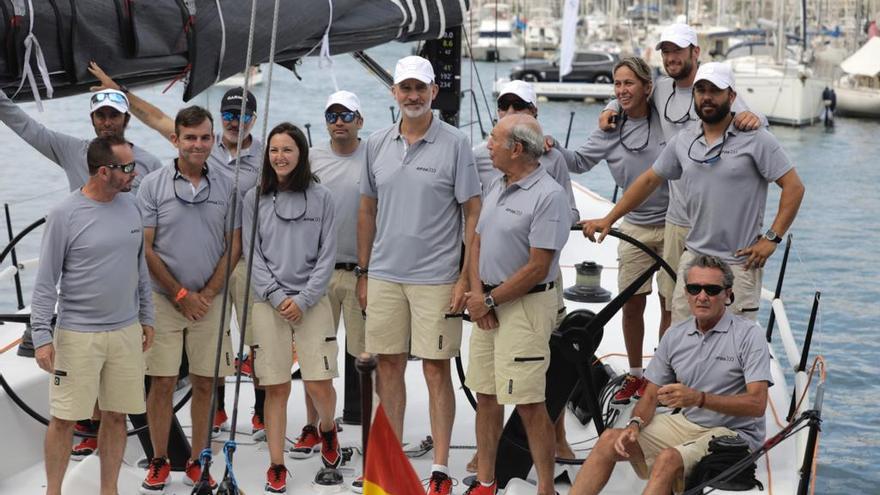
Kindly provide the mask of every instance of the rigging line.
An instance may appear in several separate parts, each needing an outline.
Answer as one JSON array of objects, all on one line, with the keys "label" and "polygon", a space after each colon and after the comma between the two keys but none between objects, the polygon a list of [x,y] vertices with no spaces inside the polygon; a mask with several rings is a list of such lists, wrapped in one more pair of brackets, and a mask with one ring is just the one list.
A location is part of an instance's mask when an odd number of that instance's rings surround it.
[{"label": "rigging line", "polygon": [[327,27],[322,38],[318,66],[322,69],[326,67],[329,69],[330,75],[333,85],[335,91],[339,91],[339,87],[333,67],[334,63],[331,56],[330,50],[329,33],[332,25],[333,15],[333,7],[332,0],[328,0],[329,9],[328,22]]},{"label": "rigging line", "polygon": [[490,105],[486,96],[485,89],[483,86],[480,75],[475,62],[471,48],[470,39],[465,30],[465,44],[467,48],[468,54],[471,64],[472,74],[476,74],[478,85],[481,91],[482,96],[487,109],[487,112],[493,122],[497,120],[497,115],[493,115],[493,109]]},{"label": "rigging line", "polygon": [[[220,82],[223,62],[225,58],[226,42],[226,30],[225,21],[221,5],[220,0],[215,0],[215,3],[219,19],[221,31],[220,30],[221,38],[218,59],[217,74],[215,80],[215,84]],[[249,71],[249,68],[245,69]]]},{"label": "rigging line", "polygon": [[[333,18],[333,7],[332,0],[328,0],[330,10],[328,24],[324,34],[319,42],[315,44],[312,48],[299,58],[305,58],[309,56],[316,49],[324,43],[325,38],[328,38]],[[270,58],[274,59],[274,52]],[[271,42],[274,43],[274,40]]]},{"label": "rigging line", "polygon": [[31,64],[31,53],[33,53],[36,60],[38,72],[44,84],[47,98],[53,98],[53,89],[45,59],[39,41],[33,32],[34,26],[34,15],[33,0],[27,0],[28,4],[27,8],[29,20],[29,24],[28,33],[23,42],[25,49],[23,60],[25,64],[22,70],[22,75],[20,83],[14,94],[12,96],[12,100],[16,97],[24,86],[25,80],[29,83],[35,103],[39,111],[43,112],[43,107],[38,85]]}]

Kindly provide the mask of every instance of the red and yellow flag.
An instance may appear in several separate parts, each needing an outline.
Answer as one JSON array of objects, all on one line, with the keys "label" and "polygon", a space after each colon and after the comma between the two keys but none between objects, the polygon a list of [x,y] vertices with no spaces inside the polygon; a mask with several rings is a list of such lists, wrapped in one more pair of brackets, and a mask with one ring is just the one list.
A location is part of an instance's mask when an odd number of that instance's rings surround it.
[{"label": "red and yellow flag", "polygon": [[366,466],[364,476],[363,495],[409,495],[424,494],[424,489],[419,478],[405,454],[398,439],[393,431],[381,403],[377,409],[370,431]]}]

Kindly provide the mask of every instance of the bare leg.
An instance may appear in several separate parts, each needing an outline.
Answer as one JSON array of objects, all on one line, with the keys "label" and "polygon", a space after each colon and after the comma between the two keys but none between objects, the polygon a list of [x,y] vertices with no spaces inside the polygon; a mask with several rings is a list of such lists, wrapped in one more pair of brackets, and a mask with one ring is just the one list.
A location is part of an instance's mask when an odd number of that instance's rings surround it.
[{"label": "bare leg", "polygon": [[172,414],[172,400],[174,388],[177,382],[177,376],[168,377],[150,376],[150,388],[147,398],[146,406],[148,422],[150,426],[149,431],[155,458],[167,457],[167,450]]},{"label": "bare leg", "polygon": [[190,374],[190,379],[192,386],[191,413],[192,431],[192,447],[191,460],[198,461],[201,450],[207,447],[210,429],[211,425],[208,424],[208,417],[211,406],[211,398],[213,382],[211,378]]},{"label": "bare leg", "polygon": [[642,368],[642,358],[644,334],[644,325],[643,316],[646,303],[646,294],[633,295],[623,306],[623,319],[622,323],[626,350],[628,357],[630,368]]},{"label": "bare leg", "polygon": [[554,466],[555,439],[553,426],[550,420],[544,402],[532,404],[521,404],[516,407],[527,433],[529,447],[538,477],[538,495],[555,495],[553,470]]},{"label": "bare leg", "polygon": [[330,379],[325,380],[304,381],[307,395],[313,399],[313,407],[316,407],[316,415],[321,422],[309,423],[318,426],[320,431],[324,432],[332,430],[335,426],[336,392]]},{"label": "bare leg", "polygon": [[[614,451],[614,444],[623,430],[617,429],[609,429],[604,431],[597,443],[581,467],[569,495],[597,495],[607,483],[616,463],[625,460]],[[636,463],[644,463],[644,456],[640,448],[637,443],[630,445],[627,452],[630,456],[630,461]]]},{"label": "bare leg", "polygon": [[271,464],[284,464],[284,455],[285,439],[287,419],[287,404],[291,389],[291,384],[289,381],[284,383],[265,387],[266,395],[264,409],[264,421],[267,439],[270,455],[270,460]]},{"label": "bare leg", "polygon": [[52,417],[45,436],[44,449],[45,466],[47,478],[46,495],[60,495],[63,478],[69,461],[70,450],[75,422]]},{"label": "bare leg", "polygon": [[[307,422],[308,425],[317,426],[319,419],[319,414],[312,396],[310,392],[310,388],[307,382],[303,381],[305,392],[305,402]],[[334,395],[334,408],[335,406],[335,393]]]},{"label": "bare leg", "polygon": [[117,412],[103,411],[102,420],[98,440],[101,450],[100,455],[101,495],[116,495],[118,491],[118,478],[126,441],[126,430],[125,415]]},{"label": "bare leg", "polygon": [[666,309],[666,302],[664,297],[658,295],[660,301],[661,313],[661,317],[659,329],[659,338],[662,338],[668,328],[671,324],[671,311]]},{"label": "bare leg", "polygon": [[455,412],[455,400],[450,367],[450,361],[446,359],[437,360],[429,359],[423,359],[423,370],[429,393],[431,432],[434,443],[434,463],[440,465],[448,465],[449,449],[451,441],[451,435]]},{"label": "bare leg", "polygon": [[673,491],[674,481],[682,476],[683,470],[683,461],[679,452],[673,448],[668,448],[661,451],[658,455],[654,463],[648,483],[642,495],[667,495]]},{"label": "bare leg", "polygon": [[477,479],[482,482],[489,483],[495,480],[495,464],[497,455],[498,445],[502,432],[504,407],[497,403],[497,397],[493,395],[478,394],[477,398],[478,402],[476,414],[477,460]]},{"label": "bare leg", "polygon": [[407,354],[397,354],[393,355],[379,354],[377,369],[377,392],[394,431],[398,438],[402,440],[403,426],[406,402],[405,373],[407,358]]},{"label": "bare leg", "polygon": [[559,415],[555,423],[555,429],[556,457],[567,459],[575,459],[576,457],[571,447],[567,441],[565,426],[565,411],[563,410]]}]

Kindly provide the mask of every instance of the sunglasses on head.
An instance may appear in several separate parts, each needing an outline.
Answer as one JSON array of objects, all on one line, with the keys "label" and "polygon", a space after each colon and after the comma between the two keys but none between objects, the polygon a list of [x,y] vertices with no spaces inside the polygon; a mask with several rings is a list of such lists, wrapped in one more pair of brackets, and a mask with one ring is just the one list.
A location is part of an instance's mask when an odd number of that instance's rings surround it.
[{"label": "sunglasses on head", "polygon": [[517,99],[513,100],[500,100],[496,103],[499,110],[506,111],[511,107],[516,111],[521,111],[526,109],[530,107],[530,104],[524,101]]},{"label": "sunglasses on head", "polygon": [[354,121],[357,116],[357,112],[347,111],[341,112],[325,112],[325,119],[328,124],[334,124],[340,117],[344,123],[350,123]]},{"label": "sunglasses on head", "polygon": [[701,291],[705,291],[707,295],[711,296],[715,296],[721,293],[726,287],[720,285],[712,284],[686,284],[685,288],[688,294],[693,295],[698,295]]},{"label": "sunglasses on head", "polygon": [[249,123],[255,116],[252,114],[246,114],[242,117],[238,112],[226,111],[225,112],[221,112],[221,116],[224,121],[230,121],[239,120],[245,124]]},{"label": "sunglasses on head", "polygon": [[120,169],[124,173],[128,174],[134,171],[136,164],[133,160],[132,162],[121,164],[109,164],[104,166],[110,169]]},{"label": "sunglasses on head", "polygon": [[129,103],[125,95],[119,93],[111,92],[100,92],[92,95],[91,100],[91,104],[96,104],[102,102],[106,100],[116,103],[128,105]]}]

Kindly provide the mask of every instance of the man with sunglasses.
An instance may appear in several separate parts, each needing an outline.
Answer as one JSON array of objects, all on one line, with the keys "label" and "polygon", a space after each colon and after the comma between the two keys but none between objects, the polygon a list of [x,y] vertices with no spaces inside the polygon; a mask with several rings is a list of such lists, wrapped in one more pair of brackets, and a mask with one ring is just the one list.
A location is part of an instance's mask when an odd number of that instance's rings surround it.
[{"label": "man with sunglasses", "polygon": [[[223,291],[228,256],[233,266],[240,256],[240,211],[232,212],[233,184],[228,176],[217,172],[206,162],[214,143],[213,122],[210,113],[201,107],[190,106],[177,113],[172,141],[179,151],[173,163],[150,175],[143,183],[138,195],[143,217],[146,257],[153,283],[153,299],[156,306],[156,342],[146,357],[146,372],[152,379],[147,401],[147,413],[154,455],[141,488],[142,493],[158,493],[164,491],[170,469],[166,455],[172,411],[172,396],[175,389],[182,353],[186,352],[192,389],[191,417],[192,423],[192,457],[187,464],[184,483],[196,484],[202,475],[198,454],[206,444],[210,428],[206,421],[210,410],[215,362],[219,357],[219,376],[226,376],[232,373],[232,349],[228,330],[222,331],[221,354],[215,355],[221,322],[229,316],[221,314],[221,301],[216,297]],[[233,231],[228,233],[229,215],[233,215]],[[212,488],[217,484],[209,477]]]},{"label": "man with sunglasses", "polygon": [[[249,90],[245,95],[244,88],[232,88],[223,95],[220,102],[222,132],[215,135],[214,143],[207,161],[208,165],[217,173],[222,173],[234,181],[236,162],[239,161],[238,193],[240,198],[258,183],[262,158],[262,144],[250,133],[256,121],[257,103],[255,96]],[[95,89],[124,91],[130,103],[131,113],[145,124],[173,143],[171,136],[175,133],[174,120],[161,110],[117,83],[92,61],[88,70],[102,83]],[[246,273],[245,260],[240,260],[233,271],[228,288],[239,321],[243,308],[246,285]],[[263,439],[265,434],[262,417],[265,394],[261,388],[255,388],[255,411],[252,419],[253,433],[257,439]],[[217,433],[226,426],[227,416],[224,410],[225,386],[219,389],[218,410],[212,430]],[[249,348],[253,343],[253,328],[249,321],[245,334],[245,343]],[[248,374],[252,369],[252,360],[243,360],[243,373]],[[244,99],[244,115],[240,113]],[[241,133],[241,147],[237,145]],[[249,301],[255,300],[252,294]]]},{"label": "man with sunglasses", "polygon": [[[356,292],[357,280],[354,270],[357,265],[357,227],[360,196],[358,184],[362,170],[366,164],[366,146],[362,145],[359,132],[365,121],[360,113],[361,105],[357,94],[343,90],[330,94],[325,105],[325,121],[330,140],[328,144],[316,146],[309,150],[309,159],[312,172],[330,191],[334,206],[337,238],[334,271],[327,290],[334,320],[334,328],[338,328],[341,314],[346,332],[346,350],[352,356],[357,357],[365,351],[364,336],[365,319],[359,305]],[[301,459],[310,457],[321,446],[321,439],[317,429],[318,415],[310,397],[306,394],[307,422],[289,453],[292,458]]]},{"label": "man with sunglasses", "polygon": [[[90,140],[77,137],[51,130],[30,116],[9,99],[4,92],[0,91],[0,120],[27,143],[64,170],[71,191],[81,188],[91,178],[86,156]],[[101,137],[113,135],[123,138],[131,116],[129,112],[129,102],[125,94],[117,90],[107,90],[95,92],[90,99],[90,118],[96,136]],[[161,163],[157,157],[133,143],[129,143],[134,154],[135,169],[137,173],[132,184],[132,191],[136,194],[141,180],[151,172],[161,167]]]},{"label": "man with sunglasses", "polygon": [[378,393],[397,437],[402,439],[406,396],[405,372],[409,353],[420,358],[430,398],[429,416],[434,444],[434,461],[427,491],[428,495],[449,495],[453,489],[448,469],[449,448],[454,417],[455,399],[449,360],[459,354],[462,329],[462,319],[446,317],[446,313],[460,313],[464,308],[468,281],[466,273],[460,269],[462,240],[465,244],[465,267],[470,255],[470,246],[480,209],[480,185],[470,145],[464,133],[433,116],[431,105],[439,90],[431,62],[421,57],[408,55],[397,62],[392,90],[401,114],[400,121],[371,135],[366,144],[366,163],[360,181],[361,194],[358,229],[358,299],[366,315],[366,351],[378,354],[377,382]]},{"label": "man with sunglasses", "polygon": [[[31,308],[31,320],[37,365],[54,376],[50,388],[50,421],[45,440],[46,495],[59,495],[70,454],[70,444],[76,422],[91,417],[96,400],[103,412],[100,432],[101,495],[116,494],[118,476],[126,440],[126,415],[144,413],[144,352],[150,348],[153,338],[154,310],[146,261],[140,214],[134,197],[128,194],[136,176],[134,154],[129,143],[116,134],[94,139],[87,147],[88,181],[50,211],[46,223]],[[53,323],[57,303],[58,321]]]},{"label": "man with sunglasses", "polygon": [[[729,265],[717,256],[698,255],[689,261],[682,276],[686,283],[688,304],[694,316],[669,328],[645,371],[648,382],[644,395],[636,405],[625,428],[606,429],[581,468],[570,493],[574,495],[597,495],[607,482],[617,462],[629,461],[640,478],[649,480],[643,493],[682,493],[686,479],[700,460],[709,453],[709,444],[713,437],[737,435],[747,442],[751,451],[759,448],[765,440],[765,414],[769,388],[772,384],[769,349],[761,329],[756,323],[732,313],[725,306],[733,297],[734,274]],[[679,414],[655,414],[658,405],[682,410]]]},{"label": "man with sunglasses", "polygon": [[[692,27],[686,24],[672,24],[662,31],[660,40],[655,47],[661,54],[666,75],[655,78],[651,100],[652,107],[660,117],[659,122],[667,141],[692,122],[700,121],[694,105],[693,85],[699,65],[700,49],[696,32]],[[665,220],[663,250],[663,257],[673,268],[677,268],[685,248],[685,240],[692,224],[685,207],[683,185],[672,181],[669,185],[669,202]],[[765,117],[750,112],[744,98],[738,98],[733,102],[734,124],[737,129],[747,131],[768,125]],[[621,106],[617,100],[611,100],[600,115],[599,126],[604,131],[616,130],[620,122]],[[674,281],[662,270],[658,277],[658,291],[666,303],[666,310],[672,310]]]},{"label": "man with sunglasses", "polygon": [[[777,139],[765,128],[745,132],[736,128],[730,108],[737,97],[732,70],[723,63],[708,63],[700,66],[694,83],[694,99],[700,121],[690,125],[670,139],[653,166],[638,177],[606,217],[582,222],[584,234],[593,241],[595,232],[600,232],[600,242],[616,220],[640,204],[666,180],[683,183],[685,211],[692,224],[678,270],[678,278],[673,294],[672,323],[687,320],[689,313],[684,289],[685,279],[683,268],[697,256],[703,254],[716,256],[728,263],[736,276],[732,289],[732,311],[755,320],[759,306],[763,266],[795,219],[804,193],[804,186]],[[770,228],[761,235],[769,182],[775,182],[781,189],[778,209]]]}]

